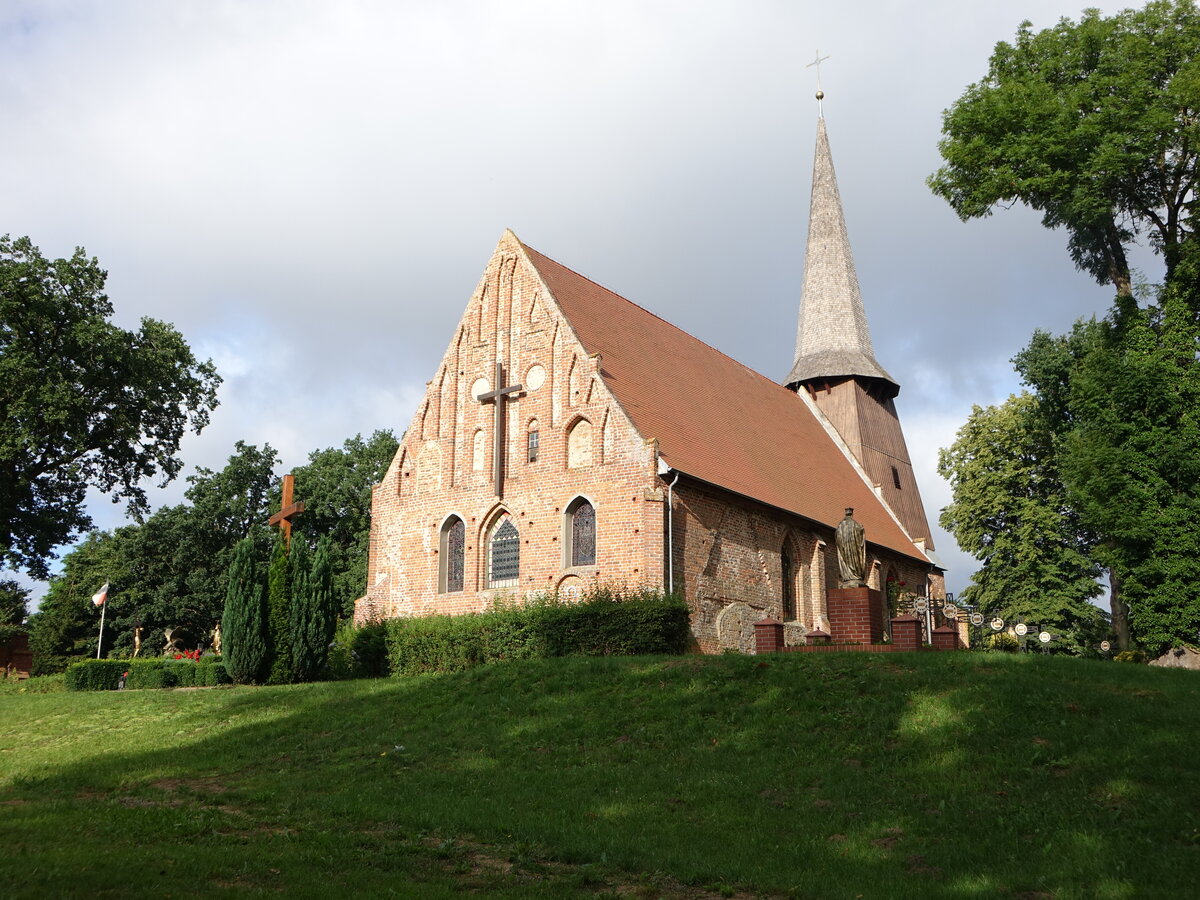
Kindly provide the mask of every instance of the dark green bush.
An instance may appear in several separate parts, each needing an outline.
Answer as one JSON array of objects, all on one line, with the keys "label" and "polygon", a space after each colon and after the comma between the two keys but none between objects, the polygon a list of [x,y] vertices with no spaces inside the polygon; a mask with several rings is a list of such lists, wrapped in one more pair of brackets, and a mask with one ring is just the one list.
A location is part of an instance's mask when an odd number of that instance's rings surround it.
[{"label": "dark green bush", "polygon": [[512,659],[553,657],[571,654],[594,655],[676,654],[685,652],[689,633],[689,610],[682,600],[654,591],[598,587],[588,592],[578,604],[551,595],[525,605],[500,606],[488,612],[474,615],[396,619],[388,621],[387,648],[391,672],[398,675],[458,671],[482,664]]},{"label": "dark green bush", "polygon": [[127,673],[125,689],[153,689],[207,686],[232,683],[221,657],[203,657],[199,662],[164,658],[91,660],[75,663],[66,672],[66,690],[117,690],[122,673]]},{"label": "dark green bush", "polygon": [[1004,632],[998,632],[986,638],[985,642],[989,650],[1010,653],[1017,653],[1020,649],[1020,643],[1018,639],[1010,633]]},{"label": "dark green bush", "polygon": [[65,684],[68,691],[115,690],[123,673],[129,668],[130,663],[135,661],[114,659],[91,659],[72,663],[66,670]]},{"label": "dark green bush", "polygon": [[349,620],[338,624],[330,645],[322,677],[334,680],[385,677],[388,673],[387,627],[383,621],[369,622],[357,627]]},{"label": "dark green bush", "polygon": [[1119,652],[1112,657],[1114,661],[1134,663],[1137,664],[1145,664],[1149,661],[1146,655],[1141,649],[1131,649]]}]

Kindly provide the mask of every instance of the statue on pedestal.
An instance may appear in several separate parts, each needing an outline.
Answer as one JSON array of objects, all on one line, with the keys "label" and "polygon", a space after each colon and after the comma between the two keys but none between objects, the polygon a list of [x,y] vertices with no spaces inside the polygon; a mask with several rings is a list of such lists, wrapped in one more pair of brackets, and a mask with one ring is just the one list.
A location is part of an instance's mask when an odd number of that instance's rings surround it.
[{"label": "statue on pedestal", "polygon": [[853,508],[846,508],[845,517],[837,526],[835,538],[840,577],[839,588],[860,588],[866,586],[866,557],[865,534],[864,527],[853,518]]}]

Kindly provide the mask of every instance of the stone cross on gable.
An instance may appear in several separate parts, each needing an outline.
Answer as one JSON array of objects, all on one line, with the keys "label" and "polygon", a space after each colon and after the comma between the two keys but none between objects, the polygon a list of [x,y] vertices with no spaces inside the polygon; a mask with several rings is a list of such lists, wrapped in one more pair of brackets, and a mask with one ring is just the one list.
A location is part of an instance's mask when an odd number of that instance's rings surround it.
[{"label": "stone cross on gable", "polygon": [[303,501],[293,503],[294,477],[291,473],[283,476],[281,506],[280,511],[269,518],[269,525],[280,525],[284,538],[286,546],[290,547],[290,542],[292,519],[296,516],[305,511],[305,505]]},{"label": "stone cross on gable", "polygon": [[523,391],[523,386],[519,384],[504,387],[504,374],[502,362],[496,361],[495,378],[496,388],[491,391],[480,393],[476,398],[480,403],[491,402],[495,403],[493,446],[493,478],[496,497],[503,497],[504,455],[504,447],[506,442],[505,415],[505,400],[515,399],[515,395]]}]

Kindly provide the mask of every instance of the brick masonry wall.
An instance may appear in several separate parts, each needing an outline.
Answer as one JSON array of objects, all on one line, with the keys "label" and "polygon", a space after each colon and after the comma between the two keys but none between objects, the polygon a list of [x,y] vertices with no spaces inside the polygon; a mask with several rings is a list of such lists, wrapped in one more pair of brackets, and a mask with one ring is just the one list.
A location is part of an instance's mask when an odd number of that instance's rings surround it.
[{"label": "brick masonry wall", "polygon": [[[657,473],[657,449],[638,434],[599,378],[600,358],[587,357],[514,239],[506,235],[490,262],[384,480],[374,489],[367,597],[359,602],[355,618],[481,611],[498,598],[522,598],[538,591],[579,589],[595,581],[661,586],[663,576],[663,497]],[[520,533],[519,584],[489,588],[487,551],[490,531],[507,514]],[[572,568],[566,558],[566,507],[582,495],[596,510],[596,564]],[[526,390],[505,404],[503,497],[497,495],[493,478],[494,405],[476,401],[477,391],[494,389],[496,360],[504,364],[506,384],[522,383]],[[450,515],[460,516],[466,527],[464,590],[439,592],[443,526]],[[585,464],[568,468],[568,437],[582,420],[591,440],[574,442]],[[535,421],[540,442],[537,461],[527,461],[527,436]]]},{"label": "brick masonry wall", "polygon": [[[673,537],[676,585],[692,609],[692,629],[701,652],[735,649],[751,653],[755,645],[753,623],[768,617],[787,623],[788,644],[801,643],[806,632],[817,627],[830,632],[829,592],[837,586],[839,580],[833,529],[684,477],[674,489]],[[868,544],[868,563],[876,586],[884,569],[904,572],[910,579],[925,578],[921,563]],[[786,543],[792,555],[796,617],[786,617],[782,605],[782,551]],[[882,596],[875,587],[876,609],[865,615],[857,640],[879,640],[884,616]]]}]

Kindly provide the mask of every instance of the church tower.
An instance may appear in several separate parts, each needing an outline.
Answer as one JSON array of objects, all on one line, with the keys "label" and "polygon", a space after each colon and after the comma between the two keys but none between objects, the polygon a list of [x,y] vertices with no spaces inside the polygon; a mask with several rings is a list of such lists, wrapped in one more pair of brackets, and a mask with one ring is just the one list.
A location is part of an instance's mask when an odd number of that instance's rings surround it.
[{"label": "church tower", "polygon": [[933,549],[929,527],[894,402],[901,387],[875,358],[847,232],[823,115],[818,118],[808,238],[795,358],[785,384],[792,391],[806,390],[831,422],[914,541],[927,549]]}]

